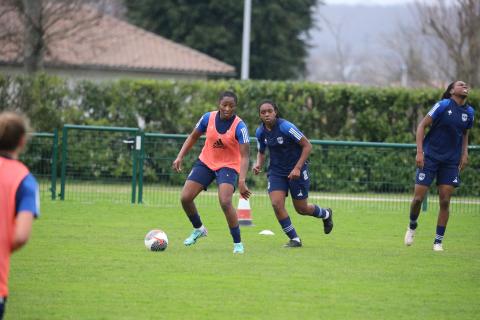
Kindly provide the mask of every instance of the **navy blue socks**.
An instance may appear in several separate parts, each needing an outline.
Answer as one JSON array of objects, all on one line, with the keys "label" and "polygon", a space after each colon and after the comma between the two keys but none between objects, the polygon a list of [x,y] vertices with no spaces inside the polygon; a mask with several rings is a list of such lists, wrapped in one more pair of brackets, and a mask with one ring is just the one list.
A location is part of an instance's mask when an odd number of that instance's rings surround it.
[{"label": "navy blue socks", "polygon": [[191,216],[189,214],[188,217],[192,224],[194,228],[200,228],[202,226],[202,222],[198,213],[195,213],[195,214]]},{"label": "navy blue socks", "polygon": [[291,239],[298,238],[296,231],[291,222],[290,217],[288,217],[282,220],[279,220],[279,222],[285,234]]},{"label": "navy blue socks", "polygon": [[434,239],[434,244],[442,243],[443,240],[446,227],[447,226],[438,226],[437,224],[436,232],[435,241]]},{"label": "navy blue socks", "polygon": [[416,229],[418,224],[417,225],[417,220],[419,215],[413,214],[415,213],[410,212],[410,222],[409,227],[411,230],[415,230]]},{"label": "navy blue socks", "polygon": [[324,219],[328,218],[328,214],[327,210],[316,205],[314,205],[315,209],[313,213],[313,216],[319,218]]},{"label": "navy blue socks", "polygon": [[238,224],[236,227],[230,228],[230,232],[232,236],[234,244],[235,243],[240,243],[241,241],[241,237],[240,228]]}]

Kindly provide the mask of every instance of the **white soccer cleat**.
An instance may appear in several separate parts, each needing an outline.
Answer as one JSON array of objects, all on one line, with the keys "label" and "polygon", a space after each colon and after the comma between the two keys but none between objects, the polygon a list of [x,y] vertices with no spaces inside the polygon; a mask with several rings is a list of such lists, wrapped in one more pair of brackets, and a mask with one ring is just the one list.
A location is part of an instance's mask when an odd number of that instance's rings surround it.
[{"label": "white soccer cleat", "polygon": [[443,243],[434,243],[433,247],[433,251],[438,251],[436,252],[444,251],[442,244]]},{"label": "white soccer cleat", "polygon": [[404,242],[406,246],[410,246],[412,245],[414,241],[414,237],[416,232],[417,231],[409,228],[408,227],[405,235]]}]

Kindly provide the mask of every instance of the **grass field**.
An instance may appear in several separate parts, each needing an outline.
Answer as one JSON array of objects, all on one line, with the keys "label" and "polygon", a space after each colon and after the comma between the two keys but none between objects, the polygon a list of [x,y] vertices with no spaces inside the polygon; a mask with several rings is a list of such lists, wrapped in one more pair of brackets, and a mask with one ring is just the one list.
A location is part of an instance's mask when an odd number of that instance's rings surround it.
[{"label": "grass field", "polygon": [[[244,255],[233,255],[231,237],[218,205],[202,206],[200,212],[210,234],[192,247],[183,247],[183,241],[192,228],[177,203],[162,207],[103,203],[53,202],[43,200],[42,216],[34,225],[34,232],[28,246],[13,256],[6,320],[21,319],[479,319],[480,312],[480,212],[460,214],[451,217],[444,242],[445,253],[432,252],[436,215],[431,211],[421,217],[415,245],[408,248],[402,244],[407,221],[407,213],[402,211],[356,209],[340,203],[334,209],[335,227],[331,235],[324,235],[321,221],[291,213],[294,224],[305,245],[299,249],[285,249],[281,246],[287,241],[272,213],[267,207],[253,208],[254,227],[241,228],[246,251]],[[167,233],[171,242],[165,252],[147,252],[142,240],[148,230],[162,227]],[[276,236],[262,236],[257,233],[265,228],[275,232]]]}]

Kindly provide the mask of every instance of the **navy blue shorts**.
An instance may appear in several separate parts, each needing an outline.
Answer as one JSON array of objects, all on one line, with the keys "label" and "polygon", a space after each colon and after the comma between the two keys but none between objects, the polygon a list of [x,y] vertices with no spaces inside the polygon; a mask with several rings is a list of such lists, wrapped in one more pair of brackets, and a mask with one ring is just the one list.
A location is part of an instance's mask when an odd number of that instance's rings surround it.
[{"label": "navy blue shorts", "polygon": [[416,173],[416,184],[427,186],[430,186],[434,179],[436,178],[436,185],[450,185],[455,187],[459,187],[460,183],[459,170],[458,165],[452,164],[443,163],[426,156],[425,155],[424,162],[424,167],[421,169],[417,168]]},{"label": "navy blue shorts", "polygon": [[309,186],[310,182],[307,170],[305,168],[301,173],[300,177],[296,180],[292,179],[288,179],[287,176],[268,175],[268,192],[277,191],[285,191],[287,197],[289,190],[293,199],[300,200],[308,198]]},{"label": "navy blue shorts", "polygon": [[4,297],[0,297],[0,320],[3,319],[4,312],[5,310],[6,298]]},{"label": "navy blue shorts", "polygon": [[205,191],[210,184],[211,184],[214,179],[216,179],[218,185],[225,183],[231,184],[235,188],[238,175],[234,169],[225,167],[214,171],[209,168],[201,161],[197,160],[193,166],[191,171],[187,178],[187,180],[195,181],[203,185]]}]

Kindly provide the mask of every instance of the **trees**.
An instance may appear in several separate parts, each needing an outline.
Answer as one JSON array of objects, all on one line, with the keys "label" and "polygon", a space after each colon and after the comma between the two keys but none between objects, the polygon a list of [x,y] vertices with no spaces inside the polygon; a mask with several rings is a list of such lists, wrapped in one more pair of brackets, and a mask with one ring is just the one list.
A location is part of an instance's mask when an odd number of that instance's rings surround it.
[{"label": "trees", "polygon": [[[215,0],[204,0],[200,1],[192,0],[179,1],[169,0],[160,1],[152,0],[126,1],[127,11],[127,16],[131,22],[141,27],[170,39],[184,44],[235,66],[236,70],[240,70],[241,60],[241,50],[243,23],[243,1]],[[308,31],[313,26],[312,11],[317,2],[316,0],[283,0],[275,1],[253,0],[252,11],[250,70],[251,77],[255,79],[285,79],[296,78],[304,74],[305,68],[304,59],[306,55]]]},{"label": "trees", "polygon": [[[56,42],[71,36],[80,31],[84,32],[97,25],[103,16],[100,10],[96,10],[102,6],[103,1],[85,0],[0,0],[0,52],[0,56],[14,59],[23,64],[27,73],[32,73],[43,68],[45,56],[50,54],[50,49]],[[86,7],[87,4],[93,4],[95,8]],[[84,45],[89,45],[87,40]]]},{"label": "trees", "polygon": [[433,50],[431,50],[431,58],[435,61],[449,61],[446,63],[437,63],[436,66],[441,69],[446,76],[451,79],[460,79],[465,81],[471,85],[476,87],[480,86],[480,0],[455,0],[452,4],[448,4],[445,0],[440,0],[433,5],[429,5],[422,1],[417,1],[416,8],[418,19],[422,32],[429,37],[433,46]]}]

